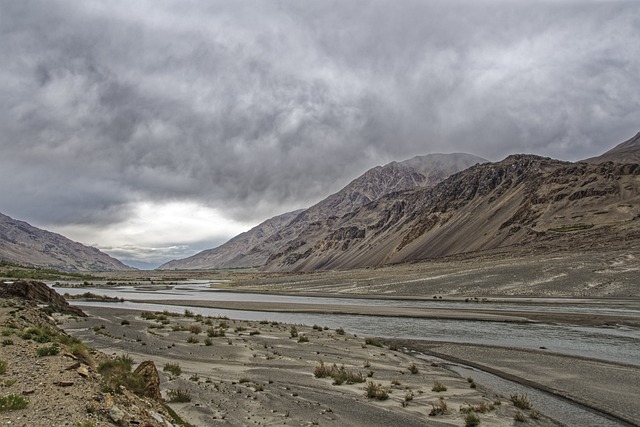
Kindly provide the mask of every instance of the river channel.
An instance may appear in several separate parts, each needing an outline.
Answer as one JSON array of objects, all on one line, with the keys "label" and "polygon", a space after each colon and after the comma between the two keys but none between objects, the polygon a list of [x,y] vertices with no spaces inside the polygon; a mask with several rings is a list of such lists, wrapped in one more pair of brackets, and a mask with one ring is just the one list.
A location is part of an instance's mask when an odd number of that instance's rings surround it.
[{"label": "river channel", "polygon": [[[165,310],[182,313],[186,308],[198,314],[213,316],[222,316],[243,320],[266,320],[309,325],[316,324],[333,328],[341,327],[350,332],[359,335],[480,344],[513,348],[534,349],[544,348],[552,352],[640,366],[640,330],[626,326],[610,327],[593,327],[563,324],[559,325],[540,323],[512,323],[396,317],[384,317],[338,314],[291,313],[233,310],[191,307],[188,301],[242,301],[280,303],[300,303],[437,308],[453,308],[463,310],[473,310],[476,304],[462,301],[396,300],[286,296],[230,292],[212,287],[217,284],[207,281],[193,281],[182,283],[158,286],[87,287],[77,288],[54,288],[58,293],[76,295],[91,292],[95,294],[125,298],[123,303],[72,301],[76,306],[114,306],[135,310]],[[619,306],[612,304],[572,304],[562,300],[549,300],[542,303],[517,302],[517,310],[521,311],[581,313],[603,314],[640,317],[640,311],[637,307]],[[483,302],[482,308],[497,310],[513,310],[515,306],[506,302]],[[148,304],[135,301],[150,300],[185,300],[183,305]]]}]

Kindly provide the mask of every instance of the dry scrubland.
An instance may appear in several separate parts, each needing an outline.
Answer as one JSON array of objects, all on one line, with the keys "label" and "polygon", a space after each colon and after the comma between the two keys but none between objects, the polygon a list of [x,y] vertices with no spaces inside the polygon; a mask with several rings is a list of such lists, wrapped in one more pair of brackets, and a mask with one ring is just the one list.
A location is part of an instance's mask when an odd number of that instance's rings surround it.
[{"label": "dry scrubland", "polygon": [[390,348],[372,338],[357,337],[339,330],[329,330],[317,324],[313,327],[266,322],[250,322],[195,316],[189,313],[179,316],[91,308],[89,318],[70,318],[63,324],[66,331],[105,352],[130,355],[136,362],[153,359],[161,372],[161,388],[166,399],[186,400],[169,404],[192,425],[332,425],[339,426],[404,425],[473,425],[476,416],[486,425],[505,426],[513,424],[516,416],[523,416],[530,425],[553,425],[534,409],[517,409],[507,396],[498,396],[432,362],[417,359],[397,348]]}]

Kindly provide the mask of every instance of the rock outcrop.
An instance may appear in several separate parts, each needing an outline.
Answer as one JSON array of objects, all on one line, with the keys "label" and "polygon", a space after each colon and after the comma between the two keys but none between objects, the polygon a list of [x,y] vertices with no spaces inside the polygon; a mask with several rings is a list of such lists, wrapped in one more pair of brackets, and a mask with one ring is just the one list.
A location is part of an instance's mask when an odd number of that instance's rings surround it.
[{"label": "rock outcrop", "polygon": [[61,312],[71,313],[75,315],[85,317],[86,315],[82,310],[77,307],[72,306],[59,294],[50,288],[44,283],[36,281],[4,281],[0,282],[0,298],[6,298],[15,297],[48,305]]},{"label": "rock outcrop", "polygon": [[160,388],[160,378],[156,367],[154,361],[143,361],[135,370],[133,374],[142,377],[144,380],[144,397],[148,397],[159,402],[163,401]]}]

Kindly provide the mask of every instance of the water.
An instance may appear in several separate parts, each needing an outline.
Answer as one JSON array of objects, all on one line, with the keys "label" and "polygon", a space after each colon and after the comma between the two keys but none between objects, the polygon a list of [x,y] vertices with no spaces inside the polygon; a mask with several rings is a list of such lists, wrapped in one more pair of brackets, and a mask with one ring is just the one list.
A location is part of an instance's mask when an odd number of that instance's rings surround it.
[{"label": "water", "polygon": [[[123,297],[128,301],[117,303],[74,301],[79,306],[110,306],[133,310],[168,311],[181,313],[188,309],[197,314],[255,321],[265,320],[307,325],[316,324],[333,328],[341,327],[360,336],[376,336],[480,344],[515,348],[536,349],[543,346],[550,352],[580,356],[640,366],[640,329],[628,327],[605,328],[531,323],[522,324],[479,321],[472,321],[307,313],[285,313],[189,307],[189,300],[234,301],[258,301],[274,303],[302,303],[464,309],[474,309],[478,304],[452,301],[413,301],[346,298],[324,298],[235,293],[211,288],[211,282],[201,281],[168,285],[159,290],[157,286],[106,288],[56,288],[59,293],[81,294],[89,291],[101,295]],[[537,409],[568,426],[597,425],[607,427],[625,424],[556,396],[463,365],[449,364],[452,370],[489,388],[506,394],[527,393],[534,402]],[[520,302],[516,305],[497,302],[481,303],[483,309],[533,311],[542,312],[601,313],[640,317],[640,311],[632,306],[595,305],[590,301],[576,305],[567,300],[559,304],[554,300],[543,303]],[[185,305],[149,304],[134,301],[139,299],[168,300],[183,300]]]},{"label": "water", "polygon": [[[75,306],[111,306],[134,310],[167,311],[183,313],[185,309],[207,316],[220,316],[243,320],[259,321],[264,320],[288,323],[326,326],[332,328],[341,327],[356,335],[417,339],[436,341],[481,344],[506,347],[532,349],[546,347],[548,351],[640,366],[640,331],[633,328],[600,328],[565,325],[556,325],[533,323],[511,323],[394,317],[382,317],[355,315],[304,313],[284,313],[189,307],[187,300],[183,306],[141,303],[130,301],[115,303],[74,301]],[[312,299],[306,298],[307,303]]]},{"label": "water", "polygon": [[475,382],[493,390],[499,390],[505,396],[516,394],[526,394],[536,409],[553,419],[561,422],[567,426],[588,426],[611,427],[626,425],[622,422],[605,416],[568,400],[539,390],[504,379],[490,373],[466,366],[452,363],[432,357],[418,354],[417,357],[426,360],[437,360],[446,364],[448,368],[465,378],[472,378]]}]

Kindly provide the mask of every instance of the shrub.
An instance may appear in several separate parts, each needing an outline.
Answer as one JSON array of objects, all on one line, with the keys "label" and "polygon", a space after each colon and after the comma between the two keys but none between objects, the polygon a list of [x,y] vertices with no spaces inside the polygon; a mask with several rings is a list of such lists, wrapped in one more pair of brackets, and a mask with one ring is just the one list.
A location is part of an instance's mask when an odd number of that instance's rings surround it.
[{"label": "shrub", "polygon": [[7,369],[7,365],[8,365],[6,361],[2,360],[0,360],[0,375],[3,374],[5,374]]},{"label": "shrub", "polygon": [[473,412],[468,412],[470,413],[467,413],[464,419],[465,423],[465,427],[475,427],[479,425],[480,423],[480,419],[477,414]]},{"label": "shrub", "polygon": [[419,372],[419,370],[417,366],[416,367],[415,363],[414,363],[410,365],[408,369],[409,370],[411,374],[418,374]]},{"label": "shrub", "polygon": [[329,369],[321,360],[314,370],[314,376],[317,378],[331,377],[334,381],[333,385],[340,385],[344,383],[351,384],[364,382],[365,380],[364,376],[360,373],[351,371],[343,366],[339,367],[335,364]]},{"label": "shrub", "polygon": [[432,407],[431,412],[430,410],[429,416],[433,416],[444,415],[449,413],[447,404],[444,398],[440,397],[437,402],[429,402]]},{"label": "shrub", "polygon": [[375,338],[374,338],[369,337],[365,338],[365,344],[370,345],[372,345],[378,347],[382,347],[383,345],[381,341]]},{"label": "shrub", "polygon": [[171,389],[167,391],[167,395],[169,402],[176,403],[186,403],[191,401],[191,395],[189,391],[185,389]]},{"label": "shrub", "polygon": [[443,392],[447,390],[447,387],[443,385],[440,381],[436,380],[432,388],[432,391],[437,392]]},{"label": "shrub", "polygon": [[298,339],[298,342],[301,343],[309,342],[309,338],[305,335],[300,335]]},{"label": "shrub", "polygon": [[212,342],[211,338],[209,338],[207,337],[204,341],[205,346],[212,346],[213,342]]},{"label": "shrub", "polygon": [[290,336],[291,338],[298,337],[298,331],[295,325],[292,325],[290,329]]},{"label": "shrub", "polygon": [[145,381],[143,377],[133,374],[131,371],[133,363],[133,359],[127,355],[123,355],[103,362],[98,366],[98,372],[103,375],[103,391],[117,393],[120,391],[120,387],[124,387],[138,395],[143,395],[145,391]]},{"label": "shrub", "polygon": [[41,347],[36,350],[37,355],[40,357],[53,356],[58,354],[59,352],[59,347],[57,343],[54,343],[49,346],[45,347]]},{"label": "shrub", "polygon": [[21,395],[16,393],[12,393],[5,396],[0,397],[0,412],[23,409],[26,407],[30,400]]},{"label": "shrub", "polygon": [[510,396],[510,399],[515,407],[521,409],[526,410],[531,409],[532,406],[527,394],[521,394],[517,393]]},{"label": "shrub", "polygon": [[179,364],[180,363],[168,363],[164,366],[163,370],[164,372],[168,372],[174,376],[180,376],[182,372],[181,368]]},{"label": "shrub", "polygon": [[193,343],[191,344],[199,343],[199,339],[193,336],[189,336],[187,339],[187,343]]},{"label": "shrub", "polygon": [[189,317],[190,318],[195,316],[195,315],[191,310],[185,309],[184,314],[185,317]]},{"label": "shrub", "polygon": [[2,341],[2,345],[4,346],[13,345],[13,340],[9,339],[5,339]]},{"label": "shrub", "polygon": [[388,390],[384,389],[381,384],[372,381],[368,381],[366,389],[366,394],[365,394],[367,398],[374,398],[378,400],[385,400],[388,398],[389,394]]},{"label": "shrub", "polygon": [[340,327],[341,328],[336,328],[336,330],[335,330],[338,335],[344,335],[345,333],[344,329]]},{"label": "shrub", "polygon": [[130,324],[129,320],[125,319],[124,319],[119,323],[124,326],[129,325],[130,325]]},{"label": "shrub", "polygon": [[526,417],[525,416],[522,412],[518,411],[514,414],[514,420],[517,422],[524,422],[526,421]]},{"label": "shrub", "polygon": [[192,334],[196,334],[196,335],[201,333],[202,332],[202,328],[198,325],[195,324],[191,325],[190,324],[189,330]]},{"label": "shrub", "polygon": [[252,331],[250,331],[249,335],[251,336],[260,335],[260,331],[256,330]]}]

